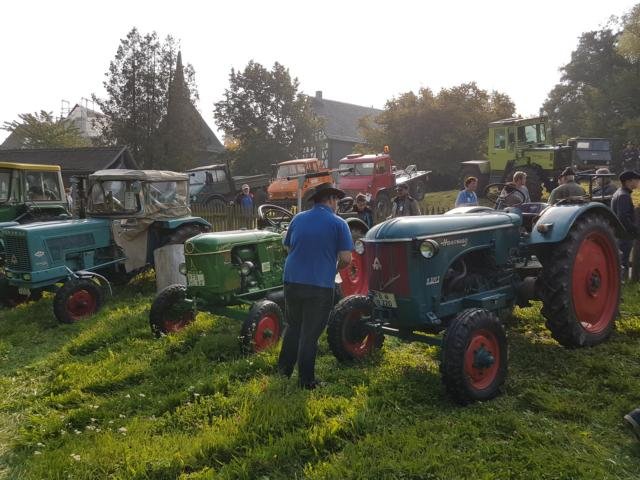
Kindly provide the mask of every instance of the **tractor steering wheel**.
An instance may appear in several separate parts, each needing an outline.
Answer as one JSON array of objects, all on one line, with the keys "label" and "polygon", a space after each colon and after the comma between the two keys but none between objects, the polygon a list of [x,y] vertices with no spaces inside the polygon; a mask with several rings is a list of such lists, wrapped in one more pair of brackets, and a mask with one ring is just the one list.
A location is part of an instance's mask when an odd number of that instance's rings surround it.
[{"label": "tractor steering wheel", "polygon": [[[526,202],[526,198],[523,192],[512,184],[504,183],[493,183],[486,186],[484,192],[485,197],[493,203],[495,209],[502,209],[506,207],[519,205]],[[505,201],[510,198],[508,205]]]},{"label": "tractor steering wheel", "polygon": [[259,220],[265,223],[269,226],[279,231],[283,229],[283,224],[287,224],[291,222],[293,215],[289,210],[279,206],[271,204],[263,204],[258,207],[258,216]]}]

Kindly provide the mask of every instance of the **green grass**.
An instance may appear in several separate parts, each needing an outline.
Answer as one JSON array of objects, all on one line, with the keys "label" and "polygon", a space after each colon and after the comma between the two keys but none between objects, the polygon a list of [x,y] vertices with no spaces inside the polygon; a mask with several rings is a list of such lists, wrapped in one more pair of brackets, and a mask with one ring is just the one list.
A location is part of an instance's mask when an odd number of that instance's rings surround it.
[{"label": "green grass", "polygon": [[115,295],[99,315],[78,325],[58,325],[52,315],[51,298],[0,313],[0,479],[173,479],[238,478],[255,479],[436,478],[459,479],[637,479],[640,468],[640,445],[624,427],[621,415],[640,404],[640,319],[637,315],[640,297],[638,286],[626,287],[617,331],[608,343],[589,349],[570,350],[561,347],[548,335],[537,307],[516,310],[514,320],[509,322],[510,372],[503,394],[493,401],[461,407],[451,402],[440,385],[437,348],[388,339],[380,356],[361,366],[340,366],[331,355],[323,336],[317,370],[330,385],[314,392],[300,391],[292,381],[275,376],[276,350],[253,356],[241,356],[238,347],[239,320],[201,313],[194,324],[179,335],[155,340],[148,329],[147,318],[154,282],[147,277]]}]

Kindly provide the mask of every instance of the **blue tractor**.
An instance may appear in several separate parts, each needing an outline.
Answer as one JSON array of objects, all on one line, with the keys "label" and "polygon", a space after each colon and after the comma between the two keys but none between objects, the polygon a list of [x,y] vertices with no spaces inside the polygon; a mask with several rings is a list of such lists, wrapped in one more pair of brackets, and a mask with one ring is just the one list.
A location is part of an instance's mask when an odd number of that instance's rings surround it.
[{"label": "blue tractor", "polygon": [[363,359],[382,346],[385,335],[441,345],[441,376],[446,389],[453,398],[463,404],[495,397],[505,380],[507,371],[507,341],[501,317],[510,313],[515,305],[526,306],[534,299],[542,301],[542,314],[553,337],[565,347],[594,346],[606,340],[614,329],[619,304],[621,279],[616,235],[624,235],[624,228],[605,204],[579,198],[566,200],[552,207],[544,203],[524,203],[501,210],[479,207],[456,208],[443,215],[396,218],[374,226],[354,247],[364,258],[369,294],[349,296],[341,300],[332,311],[328,326],[329,347],[340,362]]},{"label": "blue tractor", "polygon": [[190,237],[210,230],[210,224],[201,218],[191,216],[189,207],[188,176],[180,173],[161,171],[116,170],[97,171],[88,177],[87,218],[17,225],[0,231],[6,250],[6,270],[0,294],[6,295],[15,290],[19,295],[37,298],[42,291],[54,292],[54,314],[60,322],[70,323],[83,319],[95,313],[103,303],[104,293],[112,283],[125,283],[137,273],[153,265],[155,249],[170,244],[181,244]]}]

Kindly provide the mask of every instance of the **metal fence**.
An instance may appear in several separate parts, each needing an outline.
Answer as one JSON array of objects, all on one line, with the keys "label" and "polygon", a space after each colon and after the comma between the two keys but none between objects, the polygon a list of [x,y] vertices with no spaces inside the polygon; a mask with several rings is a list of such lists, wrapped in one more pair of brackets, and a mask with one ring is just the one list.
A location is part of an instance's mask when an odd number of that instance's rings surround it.
[{"label": "metal fence", "polygon": [[[257,218],[258,220],[257,208],[247,209],[237,205],[228,205],[218,204],[216,205],[195,205],[191,206],[192,214],[203,218],[212,224],[212,231],[227,231],[243,229],[252,229],[257,227]],[[421,206],[423,215],[438,215],[444,213],[454,207],[451,206],[436,205],[428,205],[427,207]]]}]

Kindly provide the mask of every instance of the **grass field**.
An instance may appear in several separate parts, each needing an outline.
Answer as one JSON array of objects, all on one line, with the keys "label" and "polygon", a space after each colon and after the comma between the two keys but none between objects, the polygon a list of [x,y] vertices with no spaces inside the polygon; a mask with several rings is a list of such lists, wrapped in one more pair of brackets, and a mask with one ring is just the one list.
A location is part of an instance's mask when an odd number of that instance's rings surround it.
[{"label": "grass field", "polygon": [[194,324],[179,335],[155,340],[148,329],[147,317],[154,286],[151,277],[143,277],[125,290],[119,290],[100,315],[77,325],[58,325],[52,315],[50,298],[0,313],[0,478],[24,479],[172,479],[235,478],[258,479],[428,478],[521,479],[637,479],[640,468],[640,445],[624,427],[621,416],[640,403],[640,319],[636,314],[640,301],[638,286],[626,287],[617,332],[608,343],[591,349],[571,350],[560,347],[546,332],[537,307],[516,310],[515,319],[509,322],[510,370],[504,393],[494,401],[461,408],[450,401],[440,385],[437,348],[388,339],[380,356],[361,366],[340,366],[331,355],[323,336],[317,371],[329,386],[312,392],[298,390],[294,382],[274,375],[277,350],[254,356],[241,356],[237,341],[242,310],[227,312],[228,316],[200,314]]}]

